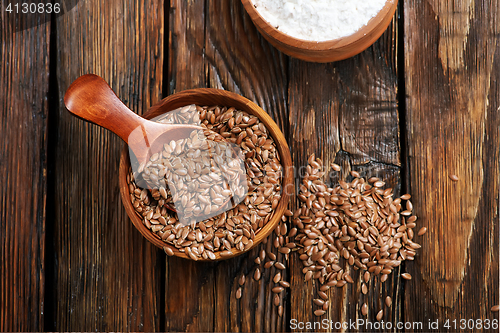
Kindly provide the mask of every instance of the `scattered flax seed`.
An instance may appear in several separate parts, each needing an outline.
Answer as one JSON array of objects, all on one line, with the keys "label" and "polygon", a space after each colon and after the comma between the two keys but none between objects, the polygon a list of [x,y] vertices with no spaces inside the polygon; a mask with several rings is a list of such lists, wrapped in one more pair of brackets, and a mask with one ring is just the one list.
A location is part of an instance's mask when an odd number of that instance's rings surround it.
[{"label": "scattered flax seed", "polygon": [[245,283],[246,278],[245,275],[241,275],[240,280],[239,278],[239,282],[238,280],[240,286],[243,286]]},{"label": "scattered flax seed", "polygon": [[243,288],[239,287],[236,292],[236,299],[240,299],[242,296],[242,289]]},{"label": "scattered flax seed", "polygon": [[290,283],[286,281],[281,280],[280,282],[279,280],[279,283],[282,287],[286,288],[290,288]]},{"label": "scattered flax seed", "polygon": [[325,292],[319,291],[318,294],[322,299],[326,301],[327,299],[328,301],[328,296]]},{"label": "scattered flax seed", "polygon": [[368,291],[368,289],[365,283],[363,283],[362,286],[361,291],[362,289],[362,293],[366,295]]},{"label": "scattered flax seed", "polygon": [[274,265],[274,261],[268,261],[264,264],[264,268],[267,269]]},{"label": "scattered flax seed", "polygon": [[[361,178],[357,171],[350,172],[353,179],[349,182],[342,180],[333,188],[328,186],[323,180],[328,174],[323,169],[323,161],[312,154],[308,160],[308,166],[299,188],[300,207],[295,212],[287,211],[282,219],[266,242],[268,246],[264,256],[259,252],[259,265],[269,258],[263,269],[275,268],[271,289],[274,294],[274,304],[282,311],[280,294],[291,285],[283,280],[285,267],[290,255],[296,252],[303,265],[304,283],[311,280],[318,286],[317,297],[312,302],[320,308],[314,311],[315,316],[322,316],[329,309],[328,290],[332,287],[342,288],[349,283],[355,283],[351,275],[357,270],[362,278],[361,292],[368,296],[370,279],[375,276],[382,283],[386,281],[391,273],[405,260],[413,260],[420,246],[413,239],[416,233],[417,218],[413,213],[413,206],[410,194],[405,194],[398,198],[393,198],[393,189],[385,188],[385,182],[377,177]],[[361,307],[361,312],[365,317],[368,313],[368,306],[366,302]],[[389,297],[385,297],[385,305],[390,308],[393,300]],[[331,164],[333,171],[342,171],[338,164]],[[412,275],[403,272],[402,278],[410,280]],[[377,320],[381,320],[384,313],[381,309],[377,314]],[[423,226],[417,235],[422,236],[427,229]],[[268,250],[270,246],[274,248],[277,255]]]},{"label": "scattered flax seed", "polygon": [[321,306],[323,306],[325,302],[324,300],[320,299],[314,299],[313,301],[316,305]]},{"label": "scattered flax seed", "polygon": [[423,228],[419,228],[421,229],[419,230],[417,235],[420,236],[424,235],[427,231],[427,228],[425,227],[421,227]]},{"label": "scattered flax seed", "polygon": [[169,256],[173,256],[174,255],[174,251],[169,247],[165,246],[166,247],[163,247],[164,252]]},{"label": "scattered flax seed", "polygon": [[278,308],[278,316],[281,317],[283,316],[283,307],[281,304]]},{"label": "scattered flax seed", "polygon": [[361,311],[362,315],[366,316],[368,312],[368,307],[366,303],[364,303],[361,308]]},{"label": "scattered flax seed", "polygon": [[448,176],[450,177],[449,178],[453,181],[455,182],[459,180],[459,177],[457,175],[453,174],[452,174]]},{"label": "scattered flax seed", "polygon": [[377,313],[376,317],[377,321],[381,321],[383,316],[383,310],[381,310]]},{"label": "scattered flax seed", "polygon": [[283,270],[287,267],[283,266],[285,265],[279,262],[276,262],[274,266],[278,269]]},{"label": "scattered flax seed", "polygon": [[[311,154],[308,160],[308,166],[299,188],[298,200],[302,203],[292,217],[292,229],[297,229],[292,240],[297,245],[295,248],[303,265],[304,281],[314,280],[319,286],[318,296],[324,301],[328,301],[326,290],[333,286],[340,288],[354,281],[350,275],[352,271],[359,270],[363,280],[361,290],[364,295],[368,294],[368,284],[372,276],[379,276],[379,281],[383,283],[396,268],[405,260],[413,260],[420,245],[413,240],[417,217],[413,215],[413,205],[410,201],[411,195],[405,194],[399,198],[393,198],[393,189],[385,187],[386,183],[377,177],[361,178],[359,173],[355,171],[350,172],[353,179],[349,182],[341,179],[335,187],[329,187],[323,180],[328,173],[324,170],[322,161]],[[342,171],[338,165],[331,164],[333,170]],[[403,278],[412,277],[406,272]],[[366,304],[362,309],[368,311]]]},{"label": "scattered flax seed", "polygon": [[275,293],[279,293],[283,291],[284,289],[283,287],[280,286],[272,288],[272,292]]},{"label": "scattered flax seed", "polygon": [[491,310],[493,312],[498,312],[500,309],[500,305],[496,305],[492,307]]},{"label": "scattered flax seed", "polygon": [[319,317],[320,316],[324,315],[326,312],[325,310],[319,309],[314,311],[314,315]]},{"label": "scattered flax seed", "polygon": [[253,276],[254,280],[256,280],[256,281],[260,280],[261,276],[261,273],[259,268],[256,268]]}]

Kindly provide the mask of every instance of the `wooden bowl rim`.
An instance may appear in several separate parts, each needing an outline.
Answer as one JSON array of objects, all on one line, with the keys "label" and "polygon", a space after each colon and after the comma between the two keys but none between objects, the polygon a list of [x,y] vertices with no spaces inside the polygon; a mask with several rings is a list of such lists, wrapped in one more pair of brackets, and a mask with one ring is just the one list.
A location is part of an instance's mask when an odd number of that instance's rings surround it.
[{"label": "wooden bowl rim", "polygon": [[[282,187],[282,194],[278,206],[274,211],[274,215],[255,237],[253,246],[246,251],[242,251],[232,248],[233,255],[222,257],[220,251],[214,252],[217,259],[213,260],[200,258],[198,261],[215,261],[229,259],[249,251],[256,246],[272,232],[278,224],[287,207],[292,192],[286,190],[289,186],[293,189],[293,168],[290,151],[287,143],[281,131],[277,125],[267,113],[255,103],[240,95],[220,89],[208,88],[197,88],[178,92],[163,99],[148,110],[142,117],[149,119],[173,110],[180,106],[179,103],[183,106],[191,104],[206,105],[216,105],[214,104],[206,104],[193,101],[181,102],[188,99],[216,97],[216,99],[222,99],[233,100],[235,104],[243,105],[240,107],[235,107],[256,116],[263,122],[276,143],[277,148],[280,154],[281,164],[283,168]],[[120,157],[119,174],[120,192],[121,200],[130,219],[134,225],[145,238],[159,248],[169,247],[173,250],[175,256],[192,260],[186,253],[180,252],[173,246],[162,241],[155,237],[151,231],[142,223],[142,219],[137,215],[130,200],[130,196],[126,179],[128,171],[130,166],[128,146],[125,144]],[[223,105],[226,106],[235,106],[233,105]]]},{"label": "wooden bowl rim", "polygon": [[[292,56],[309,61],[313,61],[324,62],[342,60],[359,53],[368,47],[380,37],[387,28],[397,8],[398,0],[387,0],[383,8],[362,27],[353,34],[335,39],[324,41],[315,41],[300,39],[286,34],[269,24],[261,15],[253,5],[251,0],[241,0],[245,9],[260,32],[268,39],[269,38],[282,47],[274,45],[284,52]],[[324,52],[331,51],[346,52],[345,56],[339,54],[328,57]],[[360,44],[353,50],[342,50],[354,44]],[[316,52],[319,54],[316,57],[312,54]],[[327,59],[323,61],[320,59]],[[307,53],[302,55],[303,52]]]}]

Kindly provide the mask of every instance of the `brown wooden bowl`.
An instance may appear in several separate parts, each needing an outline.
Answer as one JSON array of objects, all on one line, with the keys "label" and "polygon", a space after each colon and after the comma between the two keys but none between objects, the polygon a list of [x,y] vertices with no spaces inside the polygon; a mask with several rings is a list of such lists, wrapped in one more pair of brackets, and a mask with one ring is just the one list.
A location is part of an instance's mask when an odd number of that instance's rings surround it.
[{"label": "brown wooden bowl", "polygon": [[[272,218],[268,222],[255,236],[254,240],[254,244],[252,248],[256,246],[272,232],[278,224],[287,207],[291,193],[290,188],[293,188],[292,162],[289,147],[282,133],[277,125],[268,114],[257,105],[249,100],[235,93],[217,89],[204,88],[200,89],[186,90],[169,96],[150,108],[144,115],[144,118],[151,119],[170,111],[186,105],[195,104],[205,106],[217,105],[226,106],[233,106],[240,110],[245,111],[259,118],[262,123],[266,126],[276,143],[277,148],[279,152],[283,169],[282,190],[281,198]],[[122,202],[130,219],[134,225],[148,241],[160,248],[169,247],[174,251],[174,255],[180,257],[190,259],[188,255],[178,251],[175,247],[168,244],[155,237],[151,231],[146,227],[136,213],[130,200],[128,185],[126,179],[128,173],[130,169],[130,163],[128,146],[126,144],[121,154],[119,170],[119,183]],[[216,260],[227,259],[241,254],[247,251],[240,251],[234,248],[232,256],[221,257],[219,251],[215,252]],[[199,261],[207,261],[200,257]]]},{"label": "brown wooden bowl", "polygon": [[260,14],[253,5],[251,0],[242,0],[245,9],[261,34],[274,46],[285,54],[304,60],[312,62],[329,62],[341,60],[351,57],[363,51],[375,42],[383,33],[388,27],[397,8],[397,0],[387,0],[385,5],[378,14],[374,17],[364,26],[352,35],[328,41],[323,41],[319,42],[304,40],[292,37],[278,30],[267,22]]}]

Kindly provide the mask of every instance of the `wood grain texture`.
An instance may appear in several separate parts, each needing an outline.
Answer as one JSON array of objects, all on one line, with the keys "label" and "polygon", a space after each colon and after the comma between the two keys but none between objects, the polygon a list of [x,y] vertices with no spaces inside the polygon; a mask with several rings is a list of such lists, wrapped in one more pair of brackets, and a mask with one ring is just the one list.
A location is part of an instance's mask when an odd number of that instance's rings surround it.
[{"label": "wood grain texture", "polygon": [[[423,248],[412,273],[416,277],[412,289],[416,291],[408,295],[405,301],[405,312],[408,319],[427,318],[431,320],[449,318],[486,319],[498,318],[498,313],[494,314],[488,310],[499,301],[499,229],[499,159],[500,93],[498,81],[500,74],[500,10],[497,1],[465,1],[453,2],[434,0],[430,1],[405,1],[405,44],[409,46],[405,51],[406,110],[409,164],[411,190],[414,194],[416,212],[429,231],[422,244]],[[456,182],[451,181],[449,176],[455,174],[460,179]]]},{"label": "wood grain texture", "polygon": [[[208,1],[206,23],[206,54],[208,81],[210,87],[231,90],[252,100],[267,112],[276,122],[289,142],[287,118],[287,87],[288,81],[287,58],[275,49],[259,35],[255,27],[239,1]],[[257,265],[253,263],[260,250],[266,249],[282,257],[269,243],[261,245],[245,257],[224,261],[217,267],[215,293],[216,300],[215,319],[215,331],[248,332],[262,331],[271,332],[286,330],[287,316],[279,317],[277,313],[277,307],[273,305],[273,294],[271,290],[274,284],[271,280],[276,272],[274,268],[265,271],[258,282],[252,278]],[[237,301],[235,295],[238,286],[237,280],[243,274],[247,275],[246,282],[243,288],[243,297]],[[285,308],[289,306],[284,292],[281,303]],[[285,274],[285,281],[289,278]],[[274,233],[269,238],[273,239]]]},{"label": "wood grain texture", "polygon": [[[183,331],[202,332],[214,330],[214,303],[215,263],[199,263],[175,257],[168,257],[166,261],[165,292],[164,305],[165,303],[164,326],[164,331]],[[170,2],[169,12],[168,67],[168,73],[164,73],[168,79],[168,93],[170,94],[190,88],[206,88],[205,62],[203,54],[205,39],[205,1],[193,1],[175,0]]]},{"label": "wood grain texture", "polygon": [[[203,87],[221,88],[238,93],[254,101],[271,115],[281,128],[286,120],[286,58],[271,47],[259,35],[239,2],[225,1],[193,2],[173,1],[170,9],[169,84],[170,93],[190,88]],[[251,277],[254,268],[253,259],[260,250],[256,249],[247,254],[215,264],[203,264],[172,258],[167,259],[166,314],[165,330],[216,331],[279,331],[285,328],[283,318],[277,319],[277,309],[272,305],[271,292],[268,283],[271,277],[268,272],[259,282],[253,281]],[[237,280],[243,274],[248,274],[242,298],[236,301]],[[242,47],[235,47],[238,43]]]},{"label": "wood grain texture", "polygon": [[[313,153],[322,159],[328,172],[331,161],[339,164],[343,169],[341,177],[346,178],[351,170],[355,170],[365,177],[377,176],[386,181],[388,187],[392,187],[398,195],[401,185],[400,170],[399,122],[397,96],[398,88],[396,56],[398,47],[396,43],[397,25],[395,20],[388,29],[376,43],[367,50],[356,57],[336,63],[322,64],[308,63],[293,59],[291,63],[289,96],[290,106],[289,121],[293,135],[290,144],[298,176],[296,180],[297,184],[305,171],[308,157]],[[317,317],[312,313],[318,308],[313,303],[319,289],[316,283],[310,281],[304,284],[304,276],[301,271],[303,267],[301,261],[294,255],[292,262],[291,317],[300,322],[314,322],[326,318],[335,322],[347,322],[366,318],[374,323],[376,314],[382,307],[382,300],[389,294],[396,302],[399,297],[399,273],[397,269],[383,285],[377,279],[370,281],[368,297],[361,294],[361,277],[358,271],[350,272],[356,283],[340,288],[332,288],[328,292],[332,306],[323,317]],[[397,322],[400,318],[400,309],[393,307],[391,311],[386,311],[384,321]],[[367,317],[362,316],[360,310],[364,302],[368,303],[370,309]],[[335,185],[338,180],[338,175],[331,175],[330,184]]]},{"label": "wood grain texture", "polygon": [[[32,29],[14,32],[6,17],[8,13],[1,11],[0,16],[0,85],[3,91],[0,95],[0,132],[2,139],[0,151],[0,172],[1,176],[0,197],[0,331],[40,331],[44,330],[45,264],[45,236],[46,218],[45,207],[47,180],[47,136],[49,49],[50,23],[36,26],[34,22],[26,22]],[[37,18],[28,15],[20,20],[32,20]]]},{"label": "wood grain texture", "polygon": [[[290,331],[290,319],[347,321],[361,318],[360,307],[366,300],[371,308],[367,319],[373,322],[385,296],[390,294],[394,303],[383,319],[392,323],[440,321],[440,330],[445,319],[499,319],[490,307],[499,303],[500,165],[500,6],[497,0],[400,0],[403,23],[394,19],[388,31],[371,48],[356,57],[336,63],[315,64],[289,58],[272,47],[257,30],[239,1],[215,0],[130,1],[108,0],[80,0],[73,10],[50,23],[15,33],[0,12],[0,131],[2,138],[0,161],[0,331],[265,331]],[[372,282],[368,298],[361,294],[358,273],[354,285],[329,291],[332,306],[326,316],[314,317],[316,284],[303,282],[302,263],[294,256],[284,278],[293,285],[284,295],[285,317],[278,317],[269,286],[276,269],[265,270],[260,281],[253,281],[254,259],[262,248],[273,252],[271,241],[237,258],[212,264],[168,257],[142,237],[129,221],[119,197],[118,166],[123,142],[108,131],[74,118],[63,106],[62,97],[72,81],[86,72],[103,76],[127,106],[140,115],[161,99],[162,86],[169,94],[190,88],[209,87],[230,90],[249,98],[266,110],[282,130],[291,146],[298,185],[308,156],[313,152],[328,165],[332,160],[343,166],[343,178],[353,169],[365,176],[378,175],[400,194],[403,188],[412,194],[418,225],[429,228],[414,262],[407,262],[383,284]],[[247,275],[241,299],[235,297],[241,274]],[[411,272],[411,282],[399,278],[401,272]],[[329,182],[334,185],[339,176],[331,174]],[[456,183],[449,179],[452,173],[460,178]],[[448,331],[481,331],[457,328]]]},{"label": "wood grain texture", "polygon": [[[128,219],[119,197],[118,176],[119,155],[124,143],[110,132],[76,118],[67,111],[61,101],[59,109],[54,111],[57,115],[57,138],[55,174],[55,263],[53,300],[56,304],[54,311],[54,329],[59,331],[92,330],[144,330],[151,331],[159,329],[160,284],[161,268],[157,249],[143,238]],[[61,100],[71,82],[82,74],[93,73],[103,77],[127,106],[140,114],[160,99],[163,76],[162,70],[163,56],[163,5],[161,1],[149,0],[132,2],[114,1],[89,1],[81,0],[71,12],[57,19],[57,76]]]}]

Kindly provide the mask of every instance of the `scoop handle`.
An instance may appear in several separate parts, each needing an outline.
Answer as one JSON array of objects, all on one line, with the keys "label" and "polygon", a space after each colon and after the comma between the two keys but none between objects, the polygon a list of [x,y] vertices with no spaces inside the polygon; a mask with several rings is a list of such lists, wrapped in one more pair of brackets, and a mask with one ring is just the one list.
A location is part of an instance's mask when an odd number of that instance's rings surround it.
[{"label": "scoop handle", "polygon": [[78,117],[103,127],[111,131],[128,143],[130,133],[135,129],[144,124],[145,120],[132,111],[121,101],[103,78],[93,74],[86,74],[76,79],[70,86],[66,92],[64,98],[64,103],[69,112]]}]

